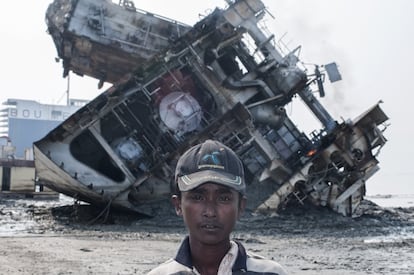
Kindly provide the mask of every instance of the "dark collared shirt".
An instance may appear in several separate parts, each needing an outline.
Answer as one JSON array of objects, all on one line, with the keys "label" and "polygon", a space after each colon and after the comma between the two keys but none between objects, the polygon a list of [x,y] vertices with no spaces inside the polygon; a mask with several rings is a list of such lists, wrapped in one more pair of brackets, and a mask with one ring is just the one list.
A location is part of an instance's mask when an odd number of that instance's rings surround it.
[{"label": "dark collared shirt", "polygon": [[[256,274],[267,275],[286,275],[287,273],[281,265],[274,261],[266,259],[260,256],[247,252],[243,245],[236,241],[238,248],[237,256],[232,268],[232,274],[248,274],[252,275]],[[199,274],[194,267],[192,263],[192,260],[188,237],[186,237],[180,247],[175,258],[169,260],[151,271],[148,275],[174,275],[195,274]]]}]

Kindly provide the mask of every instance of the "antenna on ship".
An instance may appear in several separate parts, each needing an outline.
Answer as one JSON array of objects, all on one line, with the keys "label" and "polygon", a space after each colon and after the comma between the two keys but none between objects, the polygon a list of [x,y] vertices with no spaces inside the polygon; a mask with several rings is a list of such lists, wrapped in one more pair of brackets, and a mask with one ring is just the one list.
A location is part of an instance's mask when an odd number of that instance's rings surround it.
[{"label": "antenna on ship", "polygon": [[70,106],[70,73],[69,73],[66,75],[67,79],[67,85],[66,89],[61,95],[58,101],[56,102],[60,103],[63,99],[66,94],[66,106]]},{"label": "antenna on ship", "polygon": [[67,98],[67,106],[70,106],[70,73],[68,73],[67,80],[67,88],[66,92]]}]

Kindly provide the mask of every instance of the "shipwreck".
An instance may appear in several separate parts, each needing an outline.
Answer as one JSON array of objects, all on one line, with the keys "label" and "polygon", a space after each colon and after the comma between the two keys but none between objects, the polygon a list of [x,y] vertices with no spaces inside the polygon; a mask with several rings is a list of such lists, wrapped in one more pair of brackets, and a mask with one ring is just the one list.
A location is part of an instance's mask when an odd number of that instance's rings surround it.
[{"label": "shipwreck", "polygon": [[[341,214],[351,216],[365,196],[366,181],[379,170],[377,156],[387,141],[383,134],[388,118],[378,103],[355,119],[341,122],[335,121],[318,99],[325,94],[323,83],[327,74],[332,82],[341,78],[335,63],[310,67],[301,62],[298,55],[300,47],[289,50],[275,42],[277,37],[263,29],[262,20],[269,14],[261,0],[243,0],[227,1],[227,8],[216,9],[192,26],[138,9],[132,1],[86,0],[55,0],[49,5],[46,15],[48,30],[53,39],[66,76],[69,72],[94,77],[102,84],[108,82],[114,84],[34,144],[35,163],[38,179],[49,188],[83,201],[130,210],[150,215],[155,214],[153,205],[168,198],[175,165],[180,154],[190,146],[206,139],[217,139],[233,149],[243,160],[250,189],[248,193],[255,198],[251,206],[256,210],[275,211],[288,200],[309,201],[317,205],[326,206]],[[303,133],[285,111],[285,106],[291,102],[293,97],[299,97],[323,126],[308,135]]]}]

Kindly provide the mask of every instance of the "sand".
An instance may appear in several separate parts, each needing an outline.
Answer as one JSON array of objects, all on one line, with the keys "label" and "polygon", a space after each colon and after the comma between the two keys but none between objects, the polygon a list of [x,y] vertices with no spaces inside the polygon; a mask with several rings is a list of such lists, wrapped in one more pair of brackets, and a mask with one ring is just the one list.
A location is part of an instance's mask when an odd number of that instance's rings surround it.
[{"label": "sand", "polygon": [[[103,217],[95,219],[101,211],[93,206],[66,204],[56,201],[41,202],[30,200],[2,199],[0,206],[0,274],[145,274],[155,266],[173,256],[186,231],[180,218],[175,216],[171,210],[163,210],[160,215],[153,218],[143,218],[134,214],[111,212],[104,222]],[[290,205],[277,213],[257,214],[248,211],[238,224],[233,237],[244,243],[247,248],[258,254],[274,259],[286,267],[291,274],[414,274],[414,208],[381,208],[367,200],[362,206],[357,218],[343,217],[324,208]]]}]

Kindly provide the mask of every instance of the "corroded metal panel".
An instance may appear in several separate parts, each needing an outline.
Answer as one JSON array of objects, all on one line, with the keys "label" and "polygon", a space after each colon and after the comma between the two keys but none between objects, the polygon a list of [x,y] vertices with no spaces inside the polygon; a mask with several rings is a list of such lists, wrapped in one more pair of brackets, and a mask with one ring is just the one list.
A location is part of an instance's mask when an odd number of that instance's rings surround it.
[{"label": "corroded metal panel", "polygon": [[62,60],[65,77],[70,70],[80,75],[87,75],[98,79],[103,82],[113,83],[126,74],[131,72],[141,64],[169,46],[171,41],[181,36],[189,27],[181,23],[137,9],[130,5],[118,5],[108,0],[55,0],[48,8],[46,15],[48,30],[54,40],[59,56]]}]

